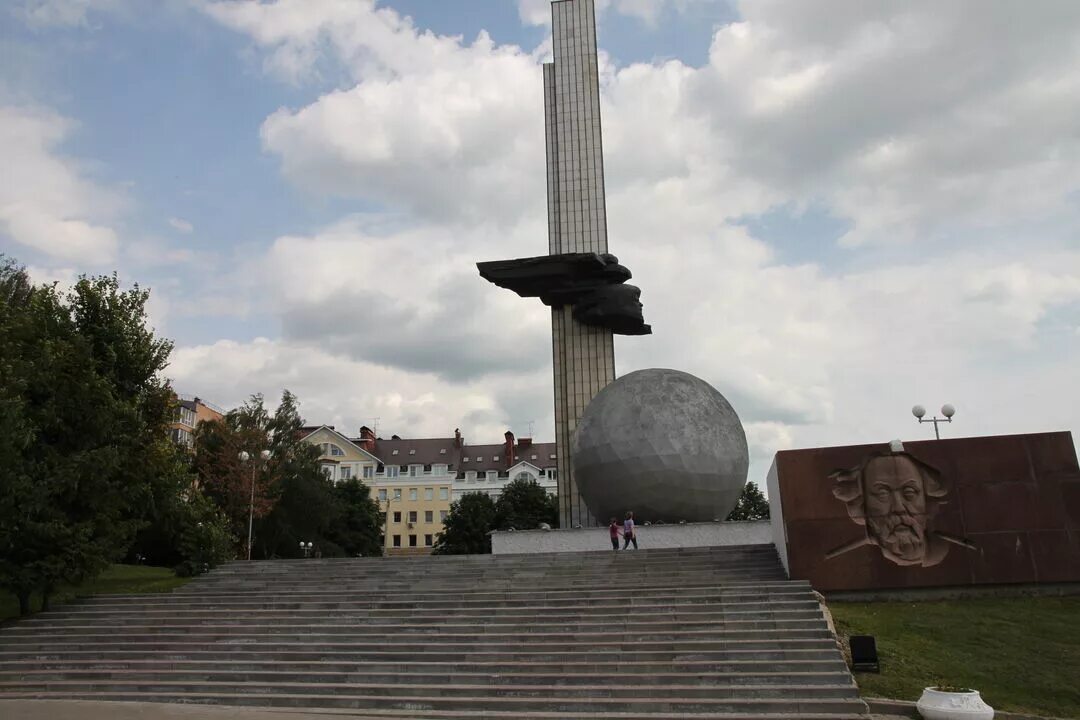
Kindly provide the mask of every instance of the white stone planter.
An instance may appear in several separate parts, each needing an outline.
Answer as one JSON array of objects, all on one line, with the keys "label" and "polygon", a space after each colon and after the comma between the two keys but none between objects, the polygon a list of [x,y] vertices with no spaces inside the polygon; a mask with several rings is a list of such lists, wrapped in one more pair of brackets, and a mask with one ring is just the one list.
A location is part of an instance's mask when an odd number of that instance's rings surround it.
[{"label": "white stone planter", "polygon": [[918,711],[925,720],[992,720],[995,711],[983,701],[978,691],[960,692],[947,692],[928,687],[924,689],[923,693],[916,705]]}]

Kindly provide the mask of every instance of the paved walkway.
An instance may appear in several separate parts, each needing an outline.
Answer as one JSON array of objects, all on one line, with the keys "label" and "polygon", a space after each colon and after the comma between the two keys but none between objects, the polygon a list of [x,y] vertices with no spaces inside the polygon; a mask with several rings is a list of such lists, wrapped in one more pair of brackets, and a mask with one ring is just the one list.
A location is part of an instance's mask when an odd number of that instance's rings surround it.
[{"label": "paved walkway", "polygon": [[349,717],[353,720],[362,720],[366,716],[334,710],[297,712],[286,709],[254,708],[154,703],[126,703],[86,701],[26,700],[0,700],[0,717],[4,720],[327,720],[331,718]]}]

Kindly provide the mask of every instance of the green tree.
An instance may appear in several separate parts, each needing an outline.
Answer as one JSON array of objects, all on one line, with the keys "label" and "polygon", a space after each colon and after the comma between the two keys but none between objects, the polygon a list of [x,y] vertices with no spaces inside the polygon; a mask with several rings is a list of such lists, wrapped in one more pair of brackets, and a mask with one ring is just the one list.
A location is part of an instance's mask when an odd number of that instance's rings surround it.
[{"label": "green tree", "polygon": [[489,533],[493,529],[496,518],[496,505],[486,493],[473,492],[464,494],[459,500],[452,502],[443,530],[438,536],[432,554],[440,555],[482,554],[491,552],[491,541]]},{"label": "green tree", "polygon": [[[329,535],[346,510],[332,485],[320,468],[318,449],[302,439],[303,420],[299,413],[297,397],[286,390],[272,416],[266,409],[262,395],[254,395],[241,407],[228,413],[222,420],[202,423],[196,428],[194,462],[201,486],[209,497],[219,505],[229,521],[231,533],[239,539],[238,553],[246,554],[249,512],[253,512],[255,520],[252,557],[299,557],[299,541],[311,542],[328,556],[346,552]],[[261,450],[269,450],[271,454],[265,462],[260,456]],[[250,455],[246,462],[238,459],[242,450]]]},{"label": "green tree", "polygon": [[345,556],[354,557],[358,555],[369,556],[377,556],[382,554],[381,536],[384,518],[377,501],[372,498],[368,487],[360,479],[355,478],[339,482],[332,490],[341,512],[326,532],[327,540],[337,546]]},{"label": "green tree", "polygon": [[61,583],[77,583],[92,577],[127,550],[136,530],[145,522],[144,509],[158,475],[171,461],[172,447],[167,438],[172,392],[162,375],[172,344],[156,337],[147,323],[145,308],[149,293],[137,287],[122,292],[117,277],[80,278],[69,293],[61,293],[55,284],[34,286],[21,268],[8,260],[1,260],[0,273],[0,421],[5,437],[0,443],[0,584],[17,594],[22,612],[28,612],[30,594],[41,591],[45,607],[52,590]]},{"label": "green tree", "polygon": [[743,488],[735,507],[725,520],[732,521],[752,521],[770,519],[769,503],[757,485],[753,481],[749,481]]},{"label": "green tree", "polygon": [[552,502],[552,496],[534,480],[520,479],[506,484],[496,504],[496,512],[495,527],[504,530],[511,528],[518,530],[538,529],[543,522],[554,528],[558,526],[557,506]]}]

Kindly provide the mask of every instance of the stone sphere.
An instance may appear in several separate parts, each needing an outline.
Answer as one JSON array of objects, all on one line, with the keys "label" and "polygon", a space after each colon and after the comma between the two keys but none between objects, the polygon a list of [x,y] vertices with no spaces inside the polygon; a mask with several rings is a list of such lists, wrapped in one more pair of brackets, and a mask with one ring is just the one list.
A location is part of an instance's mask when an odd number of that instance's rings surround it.
[{"label": "stone sphere", "polygon": [[747,478],[749,459],[745,434],[738,416],[728,401],[711,385],[688,373],[667,369],[645,369],[622,376],[599,392],[591,401],[580,420],[573,439],[573,466],[579,492],[596,521],[605,525],[611,516],[622,520],[627,510],[633,511],[638,522],[709,521],[726,518],[735,505]]}]

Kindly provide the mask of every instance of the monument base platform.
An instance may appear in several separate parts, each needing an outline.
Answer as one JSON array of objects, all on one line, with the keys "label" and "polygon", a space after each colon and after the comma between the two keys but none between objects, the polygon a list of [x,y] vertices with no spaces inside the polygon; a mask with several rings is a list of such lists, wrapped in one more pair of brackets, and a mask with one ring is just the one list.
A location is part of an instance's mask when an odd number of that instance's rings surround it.
[{"label": "monument base platform", "polygon": [[[638,545],[640,549],[729,546],[742,545],[772,544],[773,538],[769,521],[751,522],[716,522],[642,526],[637,527]],[[608,527],[597,528],[514,531],[498,531],[492,533],[492,553],[498,555],[567,552],[611,551]]]}]

